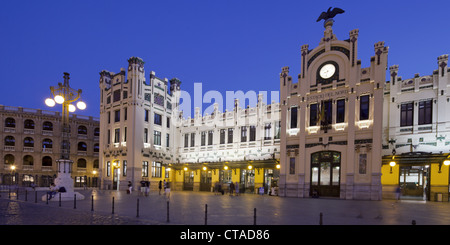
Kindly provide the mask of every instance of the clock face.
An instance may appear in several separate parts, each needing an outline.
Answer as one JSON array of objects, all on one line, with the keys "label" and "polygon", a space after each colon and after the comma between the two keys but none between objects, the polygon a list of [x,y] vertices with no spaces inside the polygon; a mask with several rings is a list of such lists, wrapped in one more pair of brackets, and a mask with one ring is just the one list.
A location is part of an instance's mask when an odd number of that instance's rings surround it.
[{"label": "clock face", "polygon": [[333,76],[336,70],[335,66],[332,64],[325,64],[320,70],[320,76],[325,79],[327,79]]}]

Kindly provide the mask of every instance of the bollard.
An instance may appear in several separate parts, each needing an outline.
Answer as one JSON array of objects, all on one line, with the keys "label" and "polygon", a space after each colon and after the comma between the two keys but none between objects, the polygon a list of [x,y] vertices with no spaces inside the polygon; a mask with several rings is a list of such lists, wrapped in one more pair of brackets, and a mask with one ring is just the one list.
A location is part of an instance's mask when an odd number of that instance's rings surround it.
[{"label": "bollard", "polygon": [[205,205],[205,225],[207,225],[207,207],[208,207],[206,203]]},{"label": "bollard", "polygon": [[59,207],[61,207],[61,193],[59,193]]},{"label": "bollard", "polygon": [[76,209],[76,194],[74,194],[74,209]]},{"label": "bollard", "polygon": [[319,225],[323,225],[323,215],[321,212],[320,215]]},{"label": "bollard", "polygon": [[254,225],[256,225],[256,208],[254,208]]},{"label": "bollard", "polygon": [[137,213],[136,217],[139,217],[139,197],[137,200]]},{"label": "bollard", "polygon": [[37,192],[35,190],[35,203],[37,203]]},{"label": "bollard", "polygon": [[414,220],[412,220],[412,225],[416,225],[416,221]]},{"label": "bollard", "polygon": [[19,190],[17,187],[16,192],[16,200],[19,200]]},{"label": "bollard", "polygon": [[46,204],[48,204],[49,198],[48,192],[46,195]]},{"label": "bollard", "polygon": [[91,199],[91,211],[94,211],[94,197],[92,194]]},{"label": "bollard", "polygon": [[27,201],[27,190],[25,188],[25,201]]},{"label": "bollard", "polygon": [[169,201],[167,201],[167,223],[169,223]]},{"label": "bollard", "polygon": [[112,197],[112,214],[114,214],[114,197]]}]

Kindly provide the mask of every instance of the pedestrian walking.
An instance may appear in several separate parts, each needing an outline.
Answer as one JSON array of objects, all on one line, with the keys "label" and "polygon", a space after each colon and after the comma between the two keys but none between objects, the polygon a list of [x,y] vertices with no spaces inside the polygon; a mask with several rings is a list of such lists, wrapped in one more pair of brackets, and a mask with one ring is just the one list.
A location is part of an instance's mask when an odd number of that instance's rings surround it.
[{"label": "pedestrian walking", "polygon": [[234,195],[239,196],[239,185],[237,181],[235,184],[235,192],[236,194]]},{"label": "pedestrian walking", "polygon": [[396,202],[398,202],[398,199],[399,201],[401,191],[400,186],[397,186],[396,191]]},{"label": "pedestrian walking", "polygon": [[162,180],[160,180],[159,183],[159,195],[161,195],[162,185]]},{"label": "pedestrian walking", "polygon": [[131,181],[128,181],[128,187],[127,194],[131,194],[132,192],[132,185]]},{"label": "pedestrian walking", "polygon": [[235,188],[233,181],[232,183],[231,181],[230,185],[229,190],[230,188],[230,196],[232,196]]},{"label": "pedestrian walking", "polygon": [[148,196],[149,194],[150,187],[150,183],[151,182],[147,181],[145,183],[145,196]]}]

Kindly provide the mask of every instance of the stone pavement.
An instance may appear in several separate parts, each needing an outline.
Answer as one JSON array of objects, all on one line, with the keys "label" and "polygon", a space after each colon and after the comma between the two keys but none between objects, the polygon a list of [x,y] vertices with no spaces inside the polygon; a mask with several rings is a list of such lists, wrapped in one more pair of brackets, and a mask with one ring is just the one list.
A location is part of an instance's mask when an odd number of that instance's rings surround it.
[{"label": "stone pavement", "polygon": [[207,192],[172,192],[169,198],[152,191],[148,197],[142,196],[136,191],[129,195],[122,191],[95,190],[76,190],[86,197],[85,200],[70,201],[58,202],[58,195],[48,204],[40,198],[45,195],[45,191],[25,191],[21,189],[17,198],[17,193],[0,192],[0,225],[174,225],[212,225],[287,225],[410,225],[414,222],[418,225],[450,225],[450,202],[431,202],[402,200],[398,202],[393,200],[373,201],[344,200],[317,198],[286,198],[274,196],[249,194],[243,194],[239,196],[219,195]]}]

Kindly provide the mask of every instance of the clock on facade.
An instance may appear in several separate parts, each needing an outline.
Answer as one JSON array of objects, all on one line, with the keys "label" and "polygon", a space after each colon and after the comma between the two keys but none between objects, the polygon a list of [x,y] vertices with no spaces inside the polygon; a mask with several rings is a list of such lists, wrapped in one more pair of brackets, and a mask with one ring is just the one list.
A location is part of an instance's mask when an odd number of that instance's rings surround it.
[{"label": "clock on facade", "polygon": [[332,83],[332,81],[340,79],[339,78],[339,67],[337,63],[333,61],[328,61],[324,63],[317,69],[317,76],[316,74],[317,84],[321,84],[324,85]]},{"label": "clock on facade", "polygon": [[322,78],[327,79],[333,76],[336,70],[336,67],[332,64],[326,64],[321,68],[319,73]]}]

